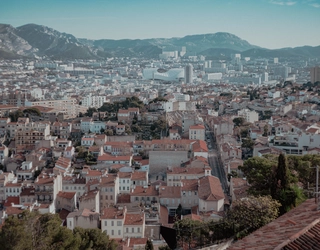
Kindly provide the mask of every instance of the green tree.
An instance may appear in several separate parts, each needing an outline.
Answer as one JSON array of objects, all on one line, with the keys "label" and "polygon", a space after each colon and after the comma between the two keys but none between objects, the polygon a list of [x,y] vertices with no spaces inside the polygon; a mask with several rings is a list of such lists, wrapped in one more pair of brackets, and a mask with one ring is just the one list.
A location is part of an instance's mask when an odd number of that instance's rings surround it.
[{"label": "green tree", "polygon": [[39,109],[32,107],[31,108],[27,108],[23,110],[24,115],[25,114],[28,114],[37,116],[41,116],[41,111],[40,113]]},{"label": "green tree", "polygon": [[243,173],[247,180],[250,185],[248,192],[254,195],[271,195],[271,189],[274,184],[273,177],[273,173],[272,171],[276,164],[272,159],[261,157],[252,157],[245,161],[243,165],[238,167]]},{"label": "green tree", "polygon": [[78,242],[79,240],[79,245],[78,249],[81,250],[86,250],[90,249],[99,250],[115,250],[116,248],[116,242],[113,240],[109,239],[109,236],[104,232],[97,228],[93,229],[85,229],[77,227],[73,230],[73,232]]},{"label": "green tree", "polygon": [[233,227],[234,231],[237,235],[242,237],[248,234],[269,223],[278,217],[279,213],[279,208],[281,205],[277,200],[273,200],[270,196],[250,196],[243,199],[234,201],[232,205],[232,209],[228,213],[224,221],[231,227]]},{"label": "green tree", "polygon": [[98,112],[99,111],[95,108],[93,107],[89,107],[91,108],[88,108],[86,113],[85,114],[86,116],[91,117],[92,117],[92,116],[94,112]]},{"label": "green tree", "polygon": [[154,247],[152,241],[149,239],[148,239],[145,246],[145,250],[154,250]]},{"label": "green tree", "polygon": [[112,129],[107,129],[105,132],[106,135],[109,136],[113,136],[113,134],[114,134]]},{"label": "green tree", "polygon": [[269,131],[267,123],[264,127],[264,132],[262,136],[267,137],[268,135],[268,131]]},{"label": "green tree", "polygon": [[291,175],[289,170],[287,158],[284,154],[280,154],[278,158],[278,164],[274,171],[274,185],[272,185],[271,194],[273,198],[278,200],[281,202],[280,213],[281,214],[283,214],[289,210],[294,206],[296,205],[296,201],[297,195],[295,189],[291,188],[291,182],[293,185],[293,178],[291,178]]},{"label": "green tree", "polygon": [[206,236],[209,231],[205,224],[203,222],[199,221],[195,221],[188,218],[187,219],[183,219],[175,222],[173,228],[176,229],[176,238],[178,246],[184,249],[186,248],[190,249],[198,246],[201,245],[201,240]]},{"label": "green tree", "polygon": [[237,117],[233,119],[233,122],[235,126],[243,126],[245,122],[245,119],[242,117]]},{"label": "green tree", "polygon": [[242,141],[242,148],[246,148],[252,150],[253,150],[254,145],[254,141],[250,138],[243,138]]},{"label": "green tree", "polygon": [[24,117],[25,115],[22,110],[19,109],[13,112],[10,112],[9,115],[10,120],[11,118],[11,122],[17,122],[18,118],[20,117]]}]

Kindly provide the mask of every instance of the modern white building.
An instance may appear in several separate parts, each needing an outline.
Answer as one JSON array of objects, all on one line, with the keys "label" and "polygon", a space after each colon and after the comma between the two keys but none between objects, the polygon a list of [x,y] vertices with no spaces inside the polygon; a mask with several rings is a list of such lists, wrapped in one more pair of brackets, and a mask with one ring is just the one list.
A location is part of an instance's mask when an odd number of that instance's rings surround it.
[{"label": "modern white building", "polygon": [[183,79],[184,77],[184,68],[173,68],[168,70],[156,68],[145,68],[143,71],[143,78],[147,80],[154,80],[173,81],[179,81],[179,79]]}]

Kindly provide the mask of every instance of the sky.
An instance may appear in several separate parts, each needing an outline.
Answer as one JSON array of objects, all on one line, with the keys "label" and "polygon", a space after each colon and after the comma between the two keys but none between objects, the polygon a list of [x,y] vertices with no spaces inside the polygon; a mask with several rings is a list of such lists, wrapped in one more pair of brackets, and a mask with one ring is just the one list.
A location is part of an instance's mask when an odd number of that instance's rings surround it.
[{"label": "sky", "polygon": [[222,32],[229,32],[254,45],[271,49],[309,45],[320,46],[320,0],[1,0],[0,11],[0,23],[10,24],[15,27],[30,23],[44,25],[62,32],[70,33],[78,38],[99,39],[137,39],[182,37],[188,35]]}]

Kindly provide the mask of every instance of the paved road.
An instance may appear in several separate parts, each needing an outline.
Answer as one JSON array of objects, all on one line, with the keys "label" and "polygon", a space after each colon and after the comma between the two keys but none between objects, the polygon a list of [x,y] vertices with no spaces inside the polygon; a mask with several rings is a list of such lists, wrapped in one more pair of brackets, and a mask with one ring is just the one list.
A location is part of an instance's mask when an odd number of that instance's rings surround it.
[{"label": "paved road", "polygon": [[[228,194],[228,189],[229,191],[228,185],[227,178],[225,174],[224,168],[221,161],[220,162],[216,144],[213,139],[213,133],[211,132],[209,133],[208,133],[210,141],[209,143],[207,140],[207,142],[209,149],[208,159],[210,166],[212,170],[212,175],[213,175],[219,178],[223,189],[226,194]],[[211,146],[211,150],[210,148]]]}]

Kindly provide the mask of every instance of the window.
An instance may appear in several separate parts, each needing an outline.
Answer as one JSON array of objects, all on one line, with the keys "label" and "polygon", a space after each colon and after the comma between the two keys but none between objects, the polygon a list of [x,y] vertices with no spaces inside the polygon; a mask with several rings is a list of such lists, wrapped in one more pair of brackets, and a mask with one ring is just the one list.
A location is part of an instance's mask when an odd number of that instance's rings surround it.
[{"label": "window", "polygon": [[127,229],[129,228],[126,228],[126,232],[127,234],[129,230]]},{"label": "window", "polygon": [[111,221],[111,226],[114,226],[114,221]]},{"label": "window", "polygon": [[108,200],[108,195],[107,196],[106,194],[105,199]]},{"label": "window", "polygon": [[118,235],[121,235],[121,230],[118,230]]},{"label": "window", "polygon": [[110,200],[113,200],[113,196],[111,194],[110,196]]},{"label": "window", "polygon": [[138,233],[140,233],[140,228],[138,228]]},{"label": "window", "polygon": [[117,221],[117,226],[122,226],[122,221]]},{"label": "window", "polygon": [[135,197],[135,200],[138,201],[138,197]]},{"label": "window", "polygon": [[132,233],[134,233],[134,228],[132,228]]},{"label": "window", "polygon": [[107,221],[105,221],[104,225],[107,226]]},{"label": "window", "polygon": [[114,235],[114,230],[112,230],[111,233],[111,235]]}]

